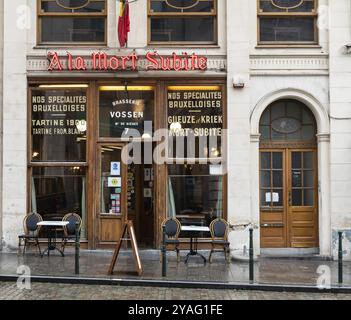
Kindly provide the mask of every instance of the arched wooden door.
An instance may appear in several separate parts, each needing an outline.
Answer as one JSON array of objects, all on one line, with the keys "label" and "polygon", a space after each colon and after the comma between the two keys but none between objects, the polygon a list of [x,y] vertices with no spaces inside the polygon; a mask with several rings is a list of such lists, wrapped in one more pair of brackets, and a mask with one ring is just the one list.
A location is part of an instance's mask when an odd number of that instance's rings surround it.
[{"label": "arched wooden door", "polygon": [[316,126],[314,118],[308,108],[298,101],[290,100],[282,100],[274,103],[268,107],[262,116],[260,123],[261,140],[260,147],[260,206],[261,248],[318,248],[318,179],[316,133]]}]

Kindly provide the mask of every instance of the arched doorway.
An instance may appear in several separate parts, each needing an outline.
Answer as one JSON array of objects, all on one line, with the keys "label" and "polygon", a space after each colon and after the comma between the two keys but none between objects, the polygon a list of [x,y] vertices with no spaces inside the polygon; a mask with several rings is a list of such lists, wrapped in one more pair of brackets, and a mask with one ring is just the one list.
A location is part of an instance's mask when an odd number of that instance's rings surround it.
[{"label": "arched doorway", "polygon": [[260,120],[260,157],[259,161],[260,179],[260,204],[261,248],[318,248],[318,181],[317,158],[317,128],[315,119],[309,108],[299,101],[290,99],[275,101],[265,109]]}]

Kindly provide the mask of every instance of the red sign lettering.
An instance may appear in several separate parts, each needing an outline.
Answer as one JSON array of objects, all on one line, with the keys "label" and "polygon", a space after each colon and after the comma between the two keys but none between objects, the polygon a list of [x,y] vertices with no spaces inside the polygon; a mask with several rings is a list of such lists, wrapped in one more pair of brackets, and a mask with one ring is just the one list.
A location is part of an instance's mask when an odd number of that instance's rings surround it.
[{"label": "red sign lettering", "polygon": [[[79,56],[74,57],[69,51],[66,58],[67,62],[67,71],[84,71],[88,70],[88,65],[91,65],[91,71],[127,71],[125,70],[136,71],[139,69],[138,62],[140,59],[135,53],[128,55],[120,56],[114,55],[110,56],[106,53],[102,52],[93,52],[90,58]],[[151,52],[147,52],[145,56],[146,63],[143,67],[147,70],[170,71],[190,71],[197,70],[202,71],[207,70],[208,59],[203,56],[199,56],[194,53],[189,56],[185,51],[180,55],[174,53],[170,56],[165,56],[161,55],[156,51]],[[49,52],[48,56],[49,62],[48,71],[60,71],[64,70],[63,58],[60,57],[57,52]]]}]

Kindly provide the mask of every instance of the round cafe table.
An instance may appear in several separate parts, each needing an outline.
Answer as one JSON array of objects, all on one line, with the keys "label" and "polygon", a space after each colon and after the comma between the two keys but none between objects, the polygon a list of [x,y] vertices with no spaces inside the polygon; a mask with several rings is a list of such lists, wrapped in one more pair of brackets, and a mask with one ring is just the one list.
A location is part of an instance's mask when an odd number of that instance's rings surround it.
[{"label": "round cafe table", "polygon": [[62,222],[64,221],[43,221],[36,224],[39,226],[41,226],[46,228],[47,229],[48,241],[48,245],[47,249],[41,255],[42,259],[46,252],[50,257],[50,251],[54,251],[54,250],[58,251],[61,255],[63,257],[64,257],[64,253],[56,246],[57,242],[57,227],[63,227],[68,225],[69,223],[68,221]]},{"label": "round cafe table", "polygon": [[198,252],[198,234],[201,232],[210,232],[210,231],[209,227],[203,226],[195,226],[189,225],[191,226],[182,226],[180,230],[188,232],[190,233],[190,252],[187,254],[185,262],[187,264],[190,257],[190,256],[194,256],[196,255],[200,256],[203,260],[205,265],[207,261],[207,260],[202,254]]}]

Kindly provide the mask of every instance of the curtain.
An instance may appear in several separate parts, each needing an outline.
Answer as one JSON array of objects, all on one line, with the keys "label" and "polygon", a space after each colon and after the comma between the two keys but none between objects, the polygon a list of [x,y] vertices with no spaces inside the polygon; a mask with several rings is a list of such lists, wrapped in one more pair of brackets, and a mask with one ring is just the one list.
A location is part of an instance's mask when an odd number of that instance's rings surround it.
[{"label": "curtain", "polygon": [[222,186],[222,178],[220,177],[218,177],[217,182],[217,188],[218,192],[217,196],[216,213],[217,218],[221,218],[222,217],[223,209],[223,203]]},{"label": "curtain", "polygon": [[34,177],[32,177],[32,181],[31,186],[32,190],[31,195],[32,211],[33,213],[37,213],[37,205],[36,192],[34,180]]},{"label": "curtain", "polygon": [[82,223],[81,236],[84,238],[86,238],[86,177],[82,177],[82,197],[81,201],[82,219]]},{"label": "curtain", "polygon": [[168,217],[172,218],[176,218],[176,210],[175,205],[174,194],[171,179],[172,178],[168,177],[168,199],[167,203]]},{"label": "curtain", "polygon": [[100,208],[101,213],[109,213],[104,211],[106,211],[105,203],[104,194],[104,183],[106,178],[105,177],[101,177],[101,210]]}]

